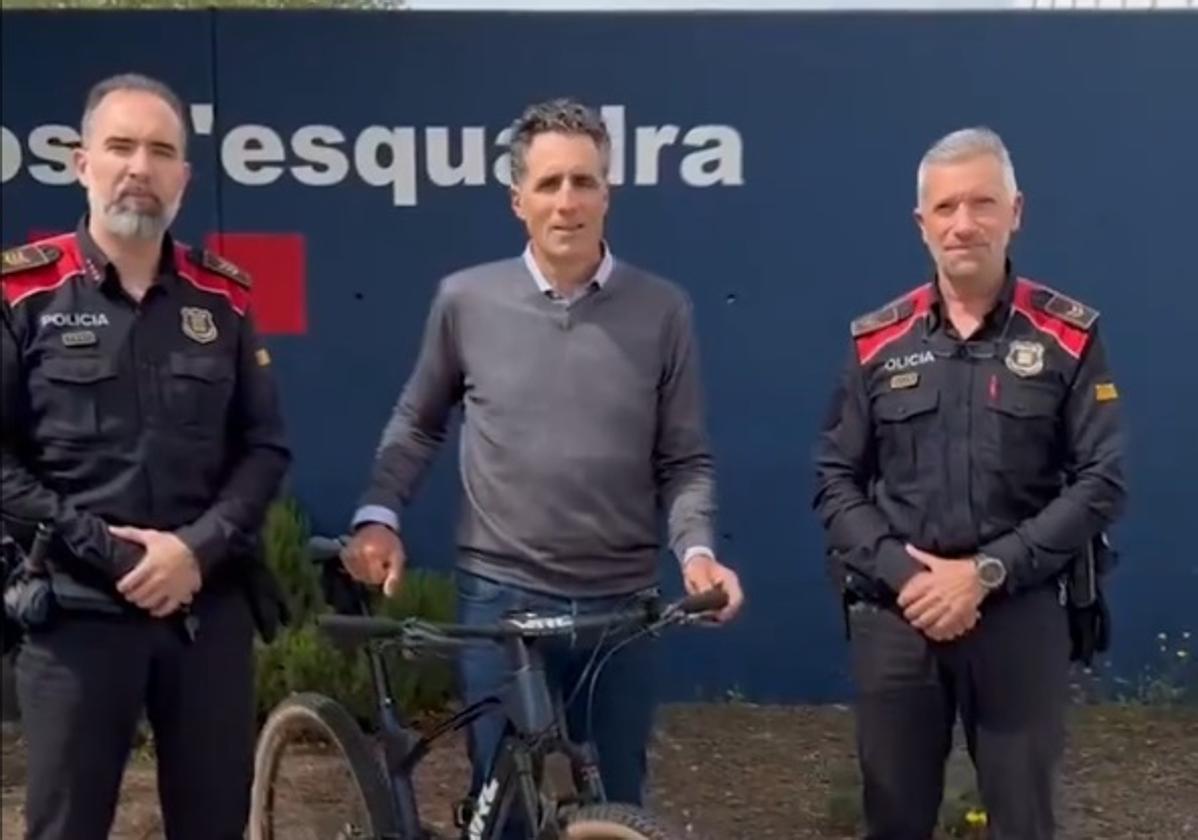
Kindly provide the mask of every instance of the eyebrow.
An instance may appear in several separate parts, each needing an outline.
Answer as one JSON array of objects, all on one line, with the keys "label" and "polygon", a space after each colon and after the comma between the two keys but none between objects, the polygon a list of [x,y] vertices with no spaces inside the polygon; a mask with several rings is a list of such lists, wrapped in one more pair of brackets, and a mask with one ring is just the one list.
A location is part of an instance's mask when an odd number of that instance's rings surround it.
[{"label": "eyebrow", "polygon": [[[121,135],[114,135],[104,138],[104,144],[121,144],[136,145],[139,141],[127,136]],[[164,141],[150,141],[149,144],[153,149],[178,153],[179,149],[177,145]]]},{"label": "eyebrow", "polygon": [[556,183],[568,178],[572,182],[598,183],[599,179],[591,173],[582,172],[580,173],[552,173],[541,178],[535,181],[534,186],[539,187],[546,186],[552,183]]}]

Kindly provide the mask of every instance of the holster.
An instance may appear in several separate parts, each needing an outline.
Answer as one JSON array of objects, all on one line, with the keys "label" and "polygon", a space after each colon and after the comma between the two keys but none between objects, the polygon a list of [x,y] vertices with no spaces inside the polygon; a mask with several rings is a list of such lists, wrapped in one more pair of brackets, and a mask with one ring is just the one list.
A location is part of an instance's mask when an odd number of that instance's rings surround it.
[{"label": "holster", "polygon": [[886,584],[862,573],[851,562],[851,552],[829,548],[826,553],[827,571],[834,585],[841,595],[843,624],[846,640],[851,638],[850,614],[854,605],[864,603],[886,609],[892,608],[896,601],[896,595]]},{"label": "holster", "polygon": [[1111,639],[1111,619],[1103,589],[1105,576],[1118,564],[1118,554],[1111,546],[1106,534],[1099,532],[1067,566],[1064,578],[1065,604],[1067,611],[1071,645],[1070,659],[1090,667],[1096,654],[1109,650]]},{"label": "holster", "polygon": [[64,612],[96,613],[116,616],[129,615],[132,611],[114,593],[110,593],[84,583],[75,576],[53,568],[47,575],[57,610]]},{"label": "holster", "polygon": [[91,586],[67,574],[45,561],[53,533],[47,528],[39,528],[33,545],[24,553],[15,539],[6,533],[2,536],[4,569],[3,588],[5,627],[4,647],[6,651],[17,645],[23,633],[49,628],[63,612],[97,612],[120,615],[124,612],[116,595]]}]

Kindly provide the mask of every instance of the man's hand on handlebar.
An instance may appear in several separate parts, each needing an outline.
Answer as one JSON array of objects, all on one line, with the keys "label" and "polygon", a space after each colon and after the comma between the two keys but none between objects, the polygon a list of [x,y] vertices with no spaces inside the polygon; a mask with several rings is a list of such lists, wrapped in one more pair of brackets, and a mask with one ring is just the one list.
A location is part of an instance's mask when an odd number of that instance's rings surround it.
[{"label": "man's hand on handlebar", "polygon": [[720,610],[716,617],[717,621],[721,623],[731,620],[739,611],[743,603],[743,594],[738,577],[733,570],[721,564],[711,555],[701,552],[688,560],[683,569],[684,584],[688,594],[695,594],[719,587],[727,593],[727,605]]},{"label": "man's hand on handlebar", "polygon": [[355,580],[372,585],[381,585],[385,595],[391,596],[398,592],[401,582],[406,556],[400,536],[386,526],[378,523],[371,523],[358,528],[341,554],[341,560],[346,569]]}]

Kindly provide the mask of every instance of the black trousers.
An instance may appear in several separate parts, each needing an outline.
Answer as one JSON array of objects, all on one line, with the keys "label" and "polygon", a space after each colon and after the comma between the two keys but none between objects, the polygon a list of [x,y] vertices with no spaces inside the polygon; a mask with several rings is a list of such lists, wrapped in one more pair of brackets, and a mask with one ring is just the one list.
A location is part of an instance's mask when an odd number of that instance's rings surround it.
[{"label": "black trousers", "polygon": [[850,610],[851,649],[858,690],[857,713],[858,756],[863,776],[867,840],[927,840],[932,836],[943,794],[945,763],[951,748],[953,726],[959,712],[978,779],[979,791],[988,815],[990,840],[1041,840],[1054,837],[1054,787],[1064,744],[1064,722],[1067,700],[1069,640],[1065,608],[1060,605],[1055,588],[1044,588],[986,604],[979,624],[962,639],[946,643],[931,642],[894,611],[860,603]]},{"label": "black trousers", "polygon": [[143,709],[154,733],[160,801],[168,840],[241,840],[247,819],[252,771],[254,727],[252,660],[253,623],[248,603],[243,593],[226,589],[223,593],[200,593],[191,609],[200,622],[195,640],[187,643],[178,619],[73,615],[26,639],[17,657],[17,689],[28,758],[26,805],[26,840],[102,840],[110,835],[121,779]]}]

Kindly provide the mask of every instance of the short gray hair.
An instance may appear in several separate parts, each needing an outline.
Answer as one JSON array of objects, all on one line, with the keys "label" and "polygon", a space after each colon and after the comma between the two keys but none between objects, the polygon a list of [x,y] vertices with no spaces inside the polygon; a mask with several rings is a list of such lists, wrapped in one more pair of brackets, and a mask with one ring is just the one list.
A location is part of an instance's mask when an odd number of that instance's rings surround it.
[{"label": "short gray hair", "polygon": [[603,162],[603,173],[605,178],[610,159],[611,141],[606,126],[597,112],[574,99],[559,98],[528,106],[511,128],[510,153],[511,181],[513,185],[519,183],[526,173],[526,157],[529,146],[537,135],[545,133],[557,133],[589,137],[598,148]]},{"label": "short gray hair", "polygon": [[1017,192],[1017,182],[1010,154],[999,134],[988,127],[978,126],[957,130],[937,140],[924,154],[917,171],[917,201],[922,198],[928,167],[938,164],[953,163],[981,156],[989,156],[998,160],[1002,168],[1004,186],[1012,198]]},{"label": "short gray hair", "polygon": [[182,137],[182,147],[181,151],[185,151],[187,144],[187,127],[188,123],[185,109],[181,99],[169,86],[158,80],[142,74],[134,73],[123,73],[101,80],[92,87],[87,95],[81,120],[80,133],[85,143],[90,132],[95,110],[109,94],[119,91],[138,91],[151,94],[161,99],[174,111],[180,122]]}]

